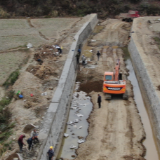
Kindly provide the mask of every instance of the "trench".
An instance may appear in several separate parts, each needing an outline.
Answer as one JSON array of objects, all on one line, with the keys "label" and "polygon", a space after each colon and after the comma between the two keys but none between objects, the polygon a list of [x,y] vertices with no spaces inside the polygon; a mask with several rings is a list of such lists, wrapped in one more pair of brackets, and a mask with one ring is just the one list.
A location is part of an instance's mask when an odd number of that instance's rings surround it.
[{"label": "trench", "polygon": [[57,158],[60,160],[64,159],[73,159],[77,156],[76,153],[76,149],[78,149],[78,144],[85,142],[85,140],[88,134],[88,130],[89,124],[87,121],[87,119],[89,116],[92,110],[92,108],[93,106],[89,96],[85,92],[81,91],[77,91],[79,87],[79,83],[77,82],[75,85],[75,89],[73,95],[70,111],[66,127],[64,135],[65,134],[67,134],[66,138],[65,136],[64,136],[60,150],[59,154]]},{"label": "trench", "polygon": [[159,160],[158,152],[155,143],[153,133],[151,125],[147,111],[143,101],[142,95],[140,90],[138,82],[133,68],[132,63],[128,54],[126,61],[125,60],[126,66],[126,67],[129,71],[128,81],[129,80],[130,80],[133,87],[134,99],[135,102],[139,111],[140,116],[143,124],[146,135],[146,139],[143,141],[143,145],[144,145],[146,149],[146,153],[145,158],[148,160]]},{"label": "trench", "polygon": [[[88,130],[89,124],[87,120],[92,110],[93,105],[91,101],[89,96],[84,92],[89,93],[88,88],[90,88],[88,84],[86,82],[85,86],[82,85],[80,89],[83,87],[85,92],[80,91],[78,93],[77,90],[79,86],[80,85],[76,83],[72,101],[71,106],[71,107],[68,119],[68,123],[66,126],[65,133],[68,134],[68,137],[64,137],[62,143],[61,148],[59,154],[57,158],[60,160],[67,159],[75,159],[76,155],[76,148],[77,150],[79,144],[78,141],[82,139],[85,143],[85,140],[88,134]],[[125,60],[126,66],[129,72],[129,76],[126,78],[131,81],[132,87],[133,85],[134,100],[138,109],[144,128],[146,135],[146,139],[142,142],[146,149],[146,153],[144,158],[147,160],[159,160],[159,157],[155,142],[151,124],[150,121],[142,96],[136,76],[131,62],[129,53],[127,52],[128,53],[124,52],[125,56]],[[94,48],[87,45],[87,39],[83,47],[83,52],[89,61],[92,60],[93,53],[89,50],[91,50]],[[95,68],[95,65],[88,63],[90,64],[85,67],[89,69],[91,68]],[[77,117],[77,114],[81,114],[84,116],[82,117]],[[76,119],[78,119],[78,122],[76,122]],[[87,81],[87,78],[84,80]],[[112,98],[115,99],[116,97]],[[73,149],[70,148],[73,147]]]},{"label": "trench", "polygon": [[[78,123],[74,123],[70,125],[68,124],[67,124],[65,132],[69,135],[68,137],[64,138],[62,144],[61,149],[59,153],[58,158],[60,160],[64,158],[69,159],[74,159],[76,156],[76,151],[75,151],[78,147],[78,140],[84,140],[84,143],[88,133],[88,129],[89,125],[87,121],[87,119],[89,116],[92,110],[92,104],[90,100],[90,98],[86,93],[81,91],[79,92],[76,91],[77,90],[79,86],[76,86],[79,84],[76,84],[75,90],[74,95],[73,93],[73,98],[71,106],[71,109],[69,114],[68,123],[73,122],[77,119],[78,119]],[[159,160],[158,152],[155,143],[151,125],[146,108],[144,104],[142,96],[136,76],[129,55],[125,55],[125,59],[126,67],[129,71],[129,76],[126,78],[131,81],[132,87],[133,85],[134,100],[136,104],[143,124],[146,135],[146,139],[143,142],[144,147],[145,145],[146,150],[146,154],[144,158],[147,160]],[[78,115],[79,113],[83,115],[83,117],[77,117],[77,113]],[[76,147],[75,148],[71,149],[72,146]],[[82,126],[81,130],[79,127]]]}]

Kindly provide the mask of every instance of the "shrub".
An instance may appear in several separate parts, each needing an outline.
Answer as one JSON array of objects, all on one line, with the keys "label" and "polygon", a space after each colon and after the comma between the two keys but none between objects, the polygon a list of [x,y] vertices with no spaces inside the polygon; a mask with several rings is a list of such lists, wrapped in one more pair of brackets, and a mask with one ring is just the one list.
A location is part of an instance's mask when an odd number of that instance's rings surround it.
[{"label": "shrub", "polygon": [[151,15],[152,14],[153,15],[160,14],[160,6],[156,5],[158,6],[154,5],[151,5],[147,3],[142,3],[139,8],[140,11],[146,13],[147,15]]},{"label": "shrub", "polygon": [[0,18],[9,18],[10,16],[8,12],[7,14],[7,10],[6,12],[1,6],[0,9]]},{"label": "shrub", "polygon": [[19,71],[14,71],[14,73],[13,71],[3,85],[4,86],[8,87],[9,86],[14,84],[18,78],[19,76]]},{"label": "shrub", "polygon": [[142,1],[143,0],[130,0],[131,3],[138,3]]},{"label": "shrub", "polygon": [[160,50],[160,38],[159,37],[155,37],[152,39],[154,39],[156,43]]},{"label": "shrub", "polygon": [[151,15],[149,14],[157,15],[155,14],[160,14],[160,7],[155,5],[150,5],[147,9],[147,14]]},{"label": "shrub", "polygon": [[9,109],[5,106],[8,105],[10,103],[14,95],[14,92],[13,91],[9,91],[6,95],[5,98],[4,96],[0,102],[0,132],[1,130],[0,135],[0,144],[4,145],[3,146],[3,147],[0,151],[0,155],[4,154],[2,153],[4,152],[8,149],[6,148],[9,148],[8,142],[6,142],[12,133],[12,128],[16,125],[13,123],[9,123],[10,117],[11,117],[11,113]]}]

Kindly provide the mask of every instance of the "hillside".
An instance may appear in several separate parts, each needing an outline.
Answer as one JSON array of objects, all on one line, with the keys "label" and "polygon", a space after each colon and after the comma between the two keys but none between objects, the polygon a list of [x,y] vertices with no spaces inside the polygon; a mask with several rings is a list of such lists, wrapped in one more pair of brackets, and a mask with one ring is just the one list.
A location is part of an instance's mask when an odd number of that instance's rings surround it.
[{"label": "hillside", "polygon": [[82,0],[81,1],[75,0],[60,0],[62,1],[56,0],[7,0],[3,1],[0,1],[0,18],[5,18],[24,17],[28,16],[37,17],[47,17],[68,16],[83,16],[87,14],[94,13],[98,13],[98,14],[100,18],[113,17],[118,14],[122,12],[128,12],[130,9],[139,11],[141,15],[159,15],[160,13],[160,1],[150,1],[132,0],[97,0],[99,1],[93,0],[86,0],[88,1]]}]

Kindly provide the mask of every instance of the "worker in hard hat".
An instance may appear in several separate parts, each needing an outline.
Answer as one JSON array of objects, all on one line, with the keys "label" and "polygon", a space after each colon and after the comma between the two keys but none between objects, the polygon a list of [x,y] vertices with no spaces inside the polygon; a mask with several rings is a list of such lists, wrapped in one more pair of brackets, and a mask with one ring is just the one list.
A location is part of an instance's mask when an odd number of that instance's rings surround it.
[{"label": "worker in hard hat", "polygon": [[49,157],[49,160],[53,160],[54,155],[53,146],[50,146],[50,148],[47,153]]}]

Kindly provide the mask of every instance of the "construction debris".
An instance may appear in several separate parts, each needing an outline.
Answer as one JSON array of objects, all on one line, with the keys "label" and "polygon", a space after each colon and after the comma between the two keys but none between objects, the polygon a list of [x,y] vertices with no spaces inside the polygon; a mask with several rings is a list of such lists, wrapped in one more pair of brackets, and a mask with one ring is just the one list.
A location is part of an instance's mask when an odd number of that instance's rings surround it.
[{"label": "construction debris", "polygon": [[64,133],[64,137],[68,137],[69,135],[70,134]]},{"label": "construction debris", "polygon": [[79,145],[80,143],[84,143],[86,141],[82,139],[81,139],[79,140],[78,141]]},{"label": "construction debris", "polygon": [[32,44],[30,43],[28,43],[27,46],[28,50],[30,48],[32,48]]},{"label": "construction debris", "polygon": [[75,118],[74,123],[78,123],[79,121],[80,120],[76,119]]},{"label": "construction debris", "polygon": [[47,92],[45,92],[40,94],[43,96],[46,96],[47,94]]},{"label": "construction debris", "polygon": [[69,149],[77,149],[77,147],[73,145],[69,147],[71,148]]},{"label": "construction debris", "polygon": [[83,115],[79,113],[75,115],[79,116],[77,117],[83,117]]},{"label": "construction debris", "polygon": [[29,133],[34,129],[38,127],[32,124],[28,124],[24,127],[23,132],[25,133]]},{"label": "construction debris", "polygon": [[71,121],[66,124],[71,125],[74,123],[74,122]]},{"label": "construction debris", "polygon": [[29,101],[25,103],[24,106],[26,108],[31,108],[33,106],[32,102],[29,102]]},{"label": "construction debris", "polygon": [[27,71],[33,74],[39,78],[42,79],[48,78],[48,76],[56,74],[55,75],[58,73],[55,73],[55,69],[51,67],[48,65],[48,66],[44,64],[43,65],[39,65],[35,66],[30,65],[27,69]]},{"label": "construction debris", "polygon": [[81,126],[77,129],[81,129],[83,127]]}]

